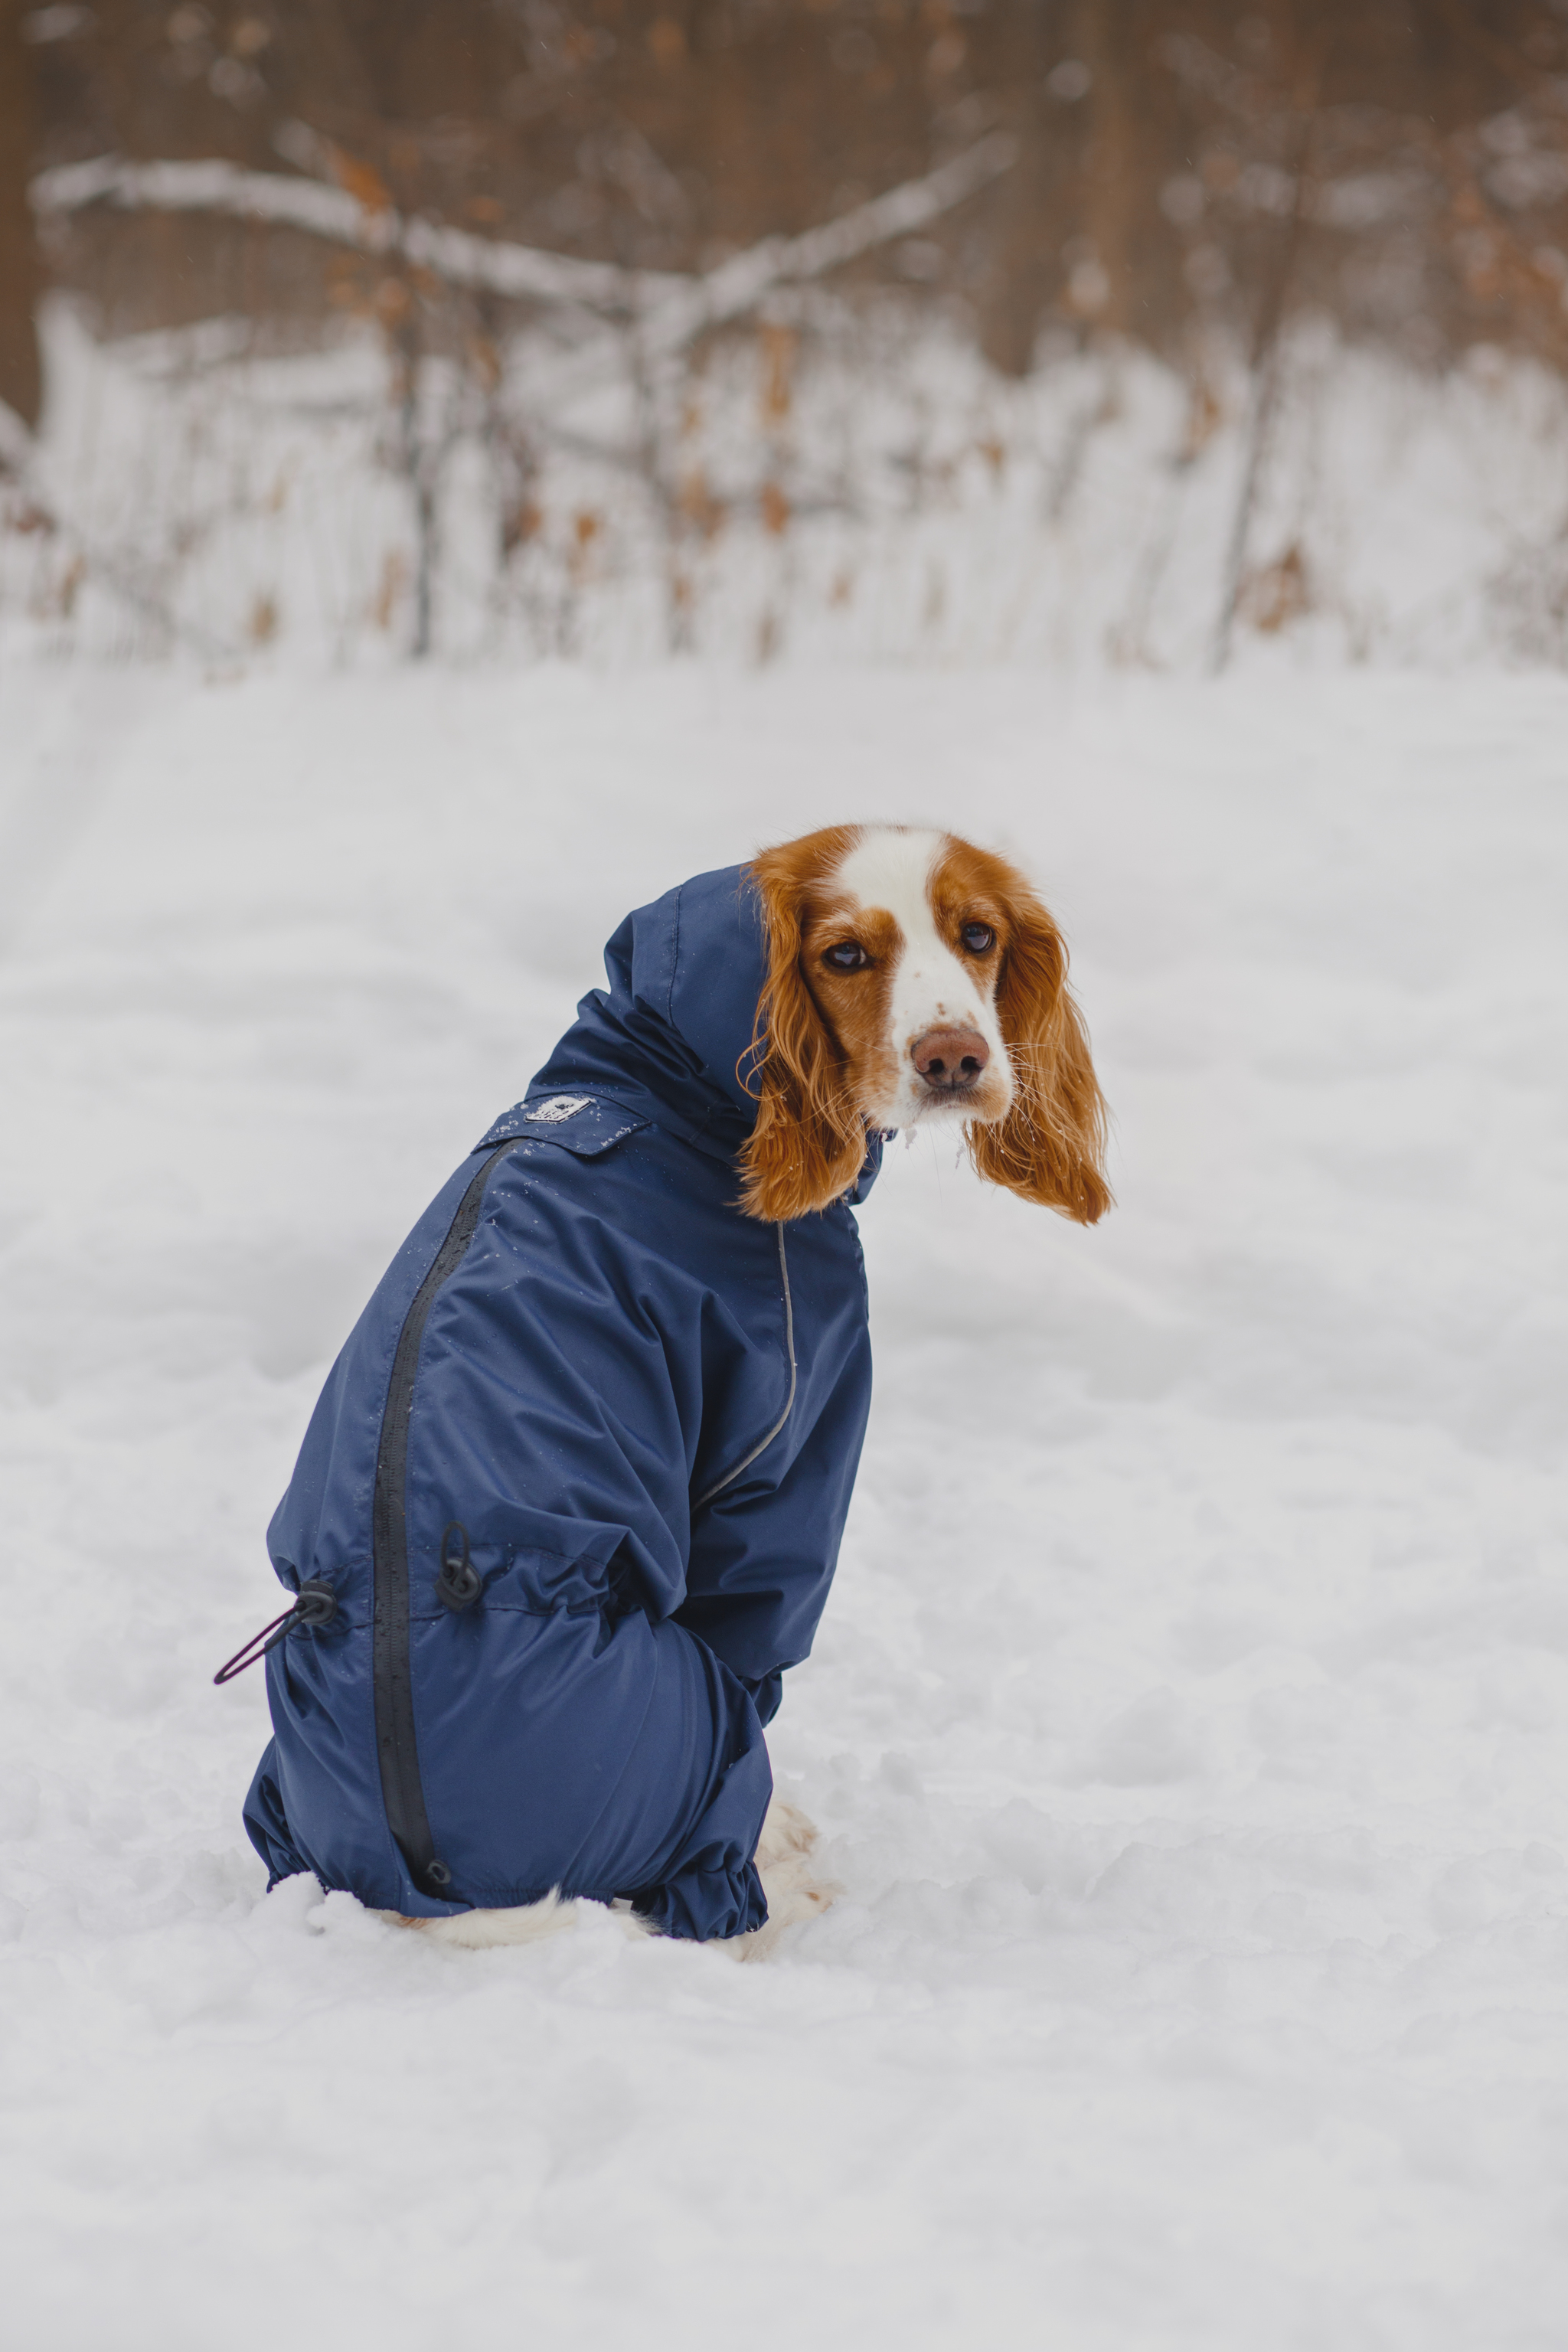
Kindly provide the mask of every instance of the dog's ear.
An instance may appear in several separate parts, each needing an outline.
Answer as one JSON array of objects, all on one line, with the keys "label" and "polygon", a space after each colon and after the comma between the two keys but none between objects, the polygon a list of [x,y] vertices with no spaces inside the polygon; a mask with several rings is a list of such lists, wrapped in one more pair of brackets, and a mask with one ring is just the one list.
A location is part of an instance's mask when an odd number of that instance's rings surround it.
[{"label": "dog's ear", "polygon": [[804,899],[810,878],[830,868],[850,836],[848,828],[834,828],[760,855],[748,869],[762,907],[766,946],[766,973],[751,1047],[742,1067],[745,1082],[759,1102],[755,1129],[742,1155],[743,1210],[759,1220],[788,1221],[822,1210],[854,1183],[867,1150],[865,1123],[851,1097],[846,1063],[805,983],[801,966]]},{"label": "dog's ear", "polygon": [[973,1163],[983,1177],[1087,1225],[1095,1223],[1113,1202],[1105,1173],[1106,1109],[1090,1057],[1088,1035],[1068,982],[1067,948],[1047,909],[1018,878],[1016,892],[1009,892],[1009,933],[995,1001],[998,1021],[1015,1074],[1016,1096],[1007,1118],[995,1124],[973,1123],[967,1133]]}]

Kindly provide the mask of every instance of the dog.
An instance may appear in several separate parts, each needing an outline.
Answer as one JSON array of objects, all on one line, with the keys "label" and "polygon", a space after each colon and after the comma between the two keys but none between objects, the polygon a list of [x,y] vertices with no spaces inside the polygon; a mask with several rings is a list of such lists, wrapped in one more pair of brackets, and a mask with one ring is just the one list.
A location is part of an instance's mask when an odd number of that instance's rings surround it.
[{"label": "dog", "polygon": [[817,1213],[851,1186],[863,1157],[863,1134],[961,1121],[979,1175],[1089,1225],[1111,1204],[1104,1172],[1105,1112],[1083,1023],[1068,983],[1068,952],[1057,925],[1019,871],[999,857],[947,835],[917,828],[829,827],[760,855],[752,868],[764,909],[769,971],[756,1021],[761,1083],[756,1129],[743,1155],[745,1209],[755,1217],[788,1219]]},{"label": "dog", "polygon": [[957,1126],[981,1177],[1088,1225],[1106,1212],[1105,1111],[1058,924],[1011,863],[942,831],[875,825],[829,827],[686,884],[626,919],[606,948],[607,991],[595,991],[523,1098],[490,1128],[400,1252],[333,1369],[268,1538],[276,1571],[299,1597],[268,1646],[273,1737],[246,1801],[247,1828],[275,1879],[303,1869],[444,1943],[527,1942],[571,1922],[579,1898],[607,1903],[633,1933],[663,1932],[760,1958],[835,1892],[815,1874],[812,1825],[773,1794],[763,1737],[787,1669],[806,1654],[831,1582],[869,1402],[866,1295],[855,1222],[892,1130]]}]

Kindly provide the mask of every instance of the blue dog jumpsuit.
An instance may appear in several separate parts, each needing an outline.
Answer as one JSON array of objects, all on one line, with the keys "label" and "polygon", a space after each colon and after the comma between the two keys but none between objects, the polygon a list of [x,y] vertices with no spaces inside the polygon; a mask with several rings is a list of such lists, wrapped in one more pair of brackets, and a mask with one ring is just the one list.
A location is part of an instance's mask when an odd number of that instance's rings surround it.
[{"label": "blue dog jumpsuit", "polygon": [[374,1906],[419,1916],[531,1902],[549,1892],[632,1900],[664,1933],[700,1939],[745,1933],[767,1916],[752,1857],[772,1787],[763,1728],[777,1704],[781,1672],[807,1654],[832,1578],[869,1406],[870,1366],[863,1267],[852,1209],[876,1175],[879,1137],[849,1198],[784,1226],[742,1215],[736,1160],[755,1113],[737,1067],[750,1045],[764,968],[759,909],[742,868],[700,876],[626,919],[606,948],[607,990],[595,990],[522,1101],[494,1124],[414,1228],[330,1373],[268,1538],[276,1573],[294,1593],[310,1580],[327,1622],[293,1624],[267,1659],[273,1734],[246,1801],[247,1829],[275,1879],[305,1871]]}]

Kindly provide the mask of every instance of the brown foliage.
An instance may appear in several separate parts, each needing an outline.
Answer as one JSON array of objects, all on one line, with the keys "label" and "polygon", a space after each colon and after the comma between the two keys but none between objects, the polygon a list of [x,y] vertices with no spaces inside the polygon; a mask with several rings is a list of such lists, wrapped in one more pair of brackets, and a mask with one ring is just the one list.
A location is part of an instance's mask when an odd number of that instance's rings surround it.
[{"label": "brown foliage", "polygon": [[16,0],[0,0],[0,398],[30,425],[37,421],[41,399],[40,362],[32,318],[38,272],[26,193],[27,159],[33,144],[30,73],[22,37],[22,10]]},{"label": "brown foliage", "polygon": [[[1016,134],[1017,163],[918,240],[866,257],[850,270],[963,305],[994,362],[1023,372],[1043,326],[1075,335],[1110,330],[1180,353],[1194,320],[1222,320],[1250,331],[1273,296],[1281,232],[1299,172],[1311,180],[1289,290],[1365,334],[1433,361],[1479,338],[1560,354],[1568,144],[1558,90],[1568,66],[1568,21],[1543,0],[1265,0],[1240,15],[1231,0],[968,0],[963,9],[906,0],[562,0],[529,9],[459,0],[436,10],[412,0],[273,0],[229,17],[198,6],[150,15],[138,0],[103,0],[28,52],[38,97],[37,163],[116,150],[135,157],[225,155],[253,168],[279,170],[280,147],[365,198],[552,247],[638,267],[694,270],[770,235],[810,227],[867,194],[917,175],[991,125]],[[110,329],[165,323],[227,309],[305,331],[331,304],[332,261],[308,237],[233,223],[96,213],[80,215],[57,237],[50,266],[98,300]],[[765,358],[764,429],[788,414],[791,358],[781,342]],[[12,261],[9,310],[26,301]]]}]

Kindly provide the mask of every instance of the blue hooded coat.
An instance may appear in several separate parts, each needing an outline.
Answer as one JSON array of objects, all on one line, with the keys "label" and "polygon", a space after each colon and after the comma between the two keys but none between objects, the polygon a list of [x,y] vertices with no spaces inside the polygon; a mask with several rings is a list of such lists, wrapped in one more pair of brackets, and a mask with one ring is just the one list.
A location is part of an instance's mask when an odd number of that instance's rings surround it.
[{"label": "blue hooded coat", "polygon": [[700,876],[626,919],[605,949],[609,989],[594,991],[523,1099],[493,1125],[416,1225],[366,1307],[329,1377],[268,1539],[278,1577],[295,1592],[313,1580],[325,1622],[293,1624],[267,1658],[273,1734],[245,1803],[247,1829],[275,1879],[305,1871],[374,1906],[417,1916],[531,1902],[549,1892],[631,1900],[665,1933],[700,1939],[745,1933],[767,1916],[752,1856],[773,1785],[762,1728],[778,1703],[781,1672],[807,1654],[834,1571],[869,1405],[870,1365],[863,1265],[851,1208],[875,1178],[880,1138],[848,1198],[784,1227],[740,1213],[737,1160],[756,1112],[737,1069],[751,1042],[764,969],[761,913],[742,868]]}]

